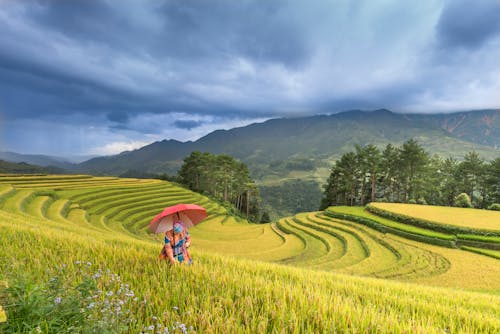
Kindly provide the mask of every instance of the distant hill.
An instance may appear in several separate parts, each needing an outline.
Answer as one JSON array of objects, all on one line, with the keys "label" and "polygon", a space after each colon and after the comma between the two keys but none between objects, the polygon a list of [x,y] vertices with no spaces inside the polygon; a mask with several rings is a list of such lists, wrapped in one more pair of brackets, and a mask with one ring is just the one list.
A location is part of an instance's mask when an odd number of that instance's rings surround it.
[{"label": "distant hill", "polygon": [[24,163],[36,165],[45,167],[50,166],[70,170],[75,168],[75,164],[70,162],[63,158],[44,155],[21,154],[13,152],[0,151],[0,159],[11,162],[18,163],[24,162]]},{"label": "distant hill", "polygon": [[65,171],[61,169],[56,167],[44,167],[28,164],[23,162],[19,163],[10,162],[2,160],[0,160],[0,173],[11,174],[59,174]]},{"label": "distant hill", "polygon": [[470,151],[474,150],[487,159],[500,155],[500,110],[492,110],[430,115],[420,114],[399,114],[383,109],[371,112],[355,110],[329,115],[320,115],[307,117],[271,119],[265,122],[227,130],[217,130],[193,142],[181,142],[174,140],[166,140],[148,145],[136,150],[124,152],[118,155],[91,159],[79,165],[78,170],[95,174],[121,174],[130,169],[134,169],[157,173],[165,172],[174,173],[182,163],[182,159],[192,151],[198,150],[216,154],[225,153],[235,157],[248,164],[252,171],[256,172],[260,168],[282,161],[312,159],[326,161],[331,161],[345,152],[352,150],[355,144],[363,145],[370,143],[382,147],[389,143],[399,145],[410,138],[414,138],[431,153],[460,158]]}]

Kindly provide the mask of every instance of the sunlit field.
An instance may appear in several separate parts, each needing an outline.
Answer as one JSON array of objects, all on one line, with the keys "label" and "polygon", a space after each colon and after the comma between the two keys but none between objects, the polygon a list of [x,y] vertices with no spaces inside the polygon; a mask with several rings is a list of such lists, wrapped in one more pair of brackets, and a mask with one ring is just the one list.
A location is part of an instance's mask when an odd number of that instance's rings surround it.
[{"label": "sunlit field", "polygon": [[[500,268],[498,259],[464,250],[437,246],[382,232],[351,220],[334,218],[322,212],[303,213],[268,224],[251,224],[242,218],[228,215],[226,209],[208,198],[165,181],[73,176],[2,176],[0,180],[0,241],[2,245],[0,266],[0,303],[6,311],[7,319],[0,326],[5,332],[16,331],[15,313],[11,303],[15,292],[24,298],[25,311],[44,310],[65,320],[38,319],[34,311],[27,325],[32,332],[61,328],[70,333],[70,321],[74,331],[144,332],[149,333],[185,332],[250,333],[260,332],[281,333],[365,332],[424,333],[491,333],[500,331]],[[147,224],[163,207],[181,202],[195,203],[207,208],[209,218],[192,229],[194,263],[190,266],[171,266],[157,260],[162,239],[147,232]]]},{"label": "sunlit field", "polygon": [[371,203],[370,206],[382,209],[390,212],[427,220],[434,223],[441,224],[480,229],[496,231],[500,232],[500,212],[496,211],[467,208],[462,208],[438,206],[425,206],[414,204],[386,203]]}]

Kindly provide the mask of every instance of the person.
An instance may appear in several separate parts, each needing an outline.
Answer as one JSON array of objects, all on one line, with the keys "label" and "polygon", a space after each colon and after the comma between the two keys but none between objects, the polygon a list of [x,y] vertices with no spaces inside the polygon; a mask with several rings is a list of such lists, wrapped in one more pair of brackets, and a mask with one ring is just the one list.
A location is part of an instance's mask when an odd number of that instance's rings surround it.
[{"label": "person", "polygon": [[180,221],[176,221],[173,225],[173,229],[165,232],[165,236],[164,241],[165,243],[159,258],[162,259],[169,260],[171,264],[184,263],[191,264],[192,260],[188,249],[190,246],[191,241],[190,234],[184,226]]}]

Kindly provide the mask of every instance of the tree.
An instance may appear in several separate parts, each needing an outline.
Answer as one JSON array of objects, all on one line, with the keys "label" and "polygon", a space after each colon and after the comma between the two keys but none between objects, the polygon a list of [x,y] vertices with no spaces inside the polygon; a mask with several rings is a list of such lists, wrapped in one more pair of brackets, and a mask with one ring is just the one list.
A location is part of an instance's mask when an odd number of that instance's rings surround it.
[{"label": "tree", "polygon": [[[500,203],[500,158],[495,159],[489,163],[485,163],[476,152],[470,152],[466,154],[465,159],[461,162],[453,158],[443,159],[437,155],[431,156],[420,146],[416,140],[410,139],[398,148],[389,143],[381,153],[374,145],[361,146],[357,145],[354,152],[348,152],[342,155],[332,167],[327,183],[323,187],[324,191],[320,206],[320,211],[332,205],[364,205],[368,200],[375,201],[377,197],[389,202],[402,202],[453,206],[457,197],[460,193],[466,193],[472,204],[484,208],[494,203]],[[459,202],[466,205],[462,195]]]},{"label": "tree", "polygon": [[485,182],[487,195],[487,199],[488,203],[500,203],[500,157],[491,161],[485,169]]},{"label": "tree", "polygon": [[477,191],[480,184],[480,180],[483,176],[484,172],[484,160],[481,159],[477,153],[473,151],[466,154],[463,161],[459,164],[458,171],[459,176],[462,181],[461,190],[469,195],[472,203],[474,203],[474,193]]},{"label": "tree", "polygon": [[440,187],[441,189],[441,204],[453,206],[455,197],[459,194],[460,182],[458,175],[458,168],[459,162],[455,159],[450,157],[446,159],[442,162],[440,167],[439,172],[441,179]]},{"label": "tree", "polygon": [[377,180],[379,173],[381,169],[381,158],[382,158],[380,150],[375,146],[371,144],[364,148],[366,159],[366,163],[368,167],[368,171],[370,176],[370,201],[373,202],[375,201],[377,184]]},{"label": "tree", "polygon": [[386,200],[390,202],[396,201],[400,201],[400,194],[399,190],[400,186],[399,167],[399,150],[391,144],[388,144],[385,148],[382,154],[380,165],[381,171],[381,177],[382,197]]},{"label": "tree", "polygon": [[356,189],[358,181],[359,170],[358,161],[354,152],[348,152],[343,155],[336,165],[339,169],[339,173],[341,177],[341,183],[340,183],[344,197],[344,203],[352,206],[355,204],[356,196]]},{"label": "tree", "polygon": [[181,183],[185,185],[190,189],[194,191],[201,192],[206,191],[203,181],[206,177],[206,170],[210,164],[210,153],[203,153],[198,151],[194,151],[189,156],[184,159],[184,162],[180,169],[178,173]]},{"label": "tree", "polygon": [[470,197],[466,193],[462,193],[458,195],[457,195],[454,201],[454,205],[457,207],[469,208],[473,206],[472,205]]},{"label": "tree", "polygon": [[190,156],[186,157],[182,166],[179,172],[179,176],[181,183],[187,186],[191,190],[206,194],[226,203],[233,203],[236,208],[240,211],[246,213],[247,217],[252,217],[253,220],[257,220],[260,200],[259,193],[246,165],[227,155],[215,155],[208,153],[196,152],[192,152]]},{"label": "tree", "polygon": [[415,139],[410,139],[404,143],[399,153],[400,166],[403,178],[402,178],[404,190],[404,200],[415,199],[423,195],[422,192],[422,183],[426,165],[427,165],[429,159],[428,155]]},{"label": "tree", "polygon": [[441,169],[444,162],[438,155],[434,155],[429,158],[428,162],[424,168],[422,175],[421,174],[422,180],[421,182],[422,188],[418,198],[417,196],[417,203],[420,204],[434,204],[434,205],[442,203],[442,184],[443,180],[442,173]]},{"label": "tree", "polygon": [[357,175],[356,177],[359,184],[359,196],[360,200],[359,201],[361,206],[363,206],[365,202],[366,194],[366,190],[365,190],[367,182],[368,169],[369,167],[367,161],[367,156],[364,147],[359,145],[355,145],[355,149],[357,169]]},{"label": "tree", "polygon": [[270,223],[271,221],[270,217],[267,211],[264,211],[261,217],[260,223]]},{"label": "tree", "polygon": [[339,197],[341,193],[341,187],[342,177],[340,169],[335,165],[331,168],[331,172],[327,181],[326,185],[323,186],[324,191],[324,195],[321,201],[320,208],[318,209],[323,210],[330,206],[339,204]]}]

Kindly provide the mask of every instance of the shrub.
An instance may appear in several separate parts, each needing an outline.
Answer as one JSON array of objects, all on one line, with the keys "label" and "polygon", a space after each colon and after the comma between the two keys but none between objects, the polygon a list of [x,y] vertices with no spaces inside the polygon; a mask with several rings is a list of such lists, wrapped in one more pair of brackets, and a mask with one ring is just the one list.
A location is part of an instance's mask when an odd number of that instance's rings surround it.
[{"label": "shrub", "polygon": [[410,199],[409,201],[408,199],[408,204],[416,204],[417,203],[415,199]]},{"label": "shrub", "polygon": [[260,223],[270,223],[271,221],[271,219],[267,211],[266,211],[262,214],[261,218]]},{"label": "shrub", "polygon": [[454,200],[454,206],[458,207],[467,208],[471,208],[472,206],[472,204],[469,196],[465,193],[460,193],[462,194],[457,195]]},{"label": "shrub", "polygon": [[495,204],[491,204],[488,208],[488,210],[491,210],[500,211],[500,203],[493,203]]},{"label": "shrub", "polygon": [[417,204],[423,205],[427,205],[427,203],[425,199],[426,198],[420,197],[419,199],[418,197]]}]

